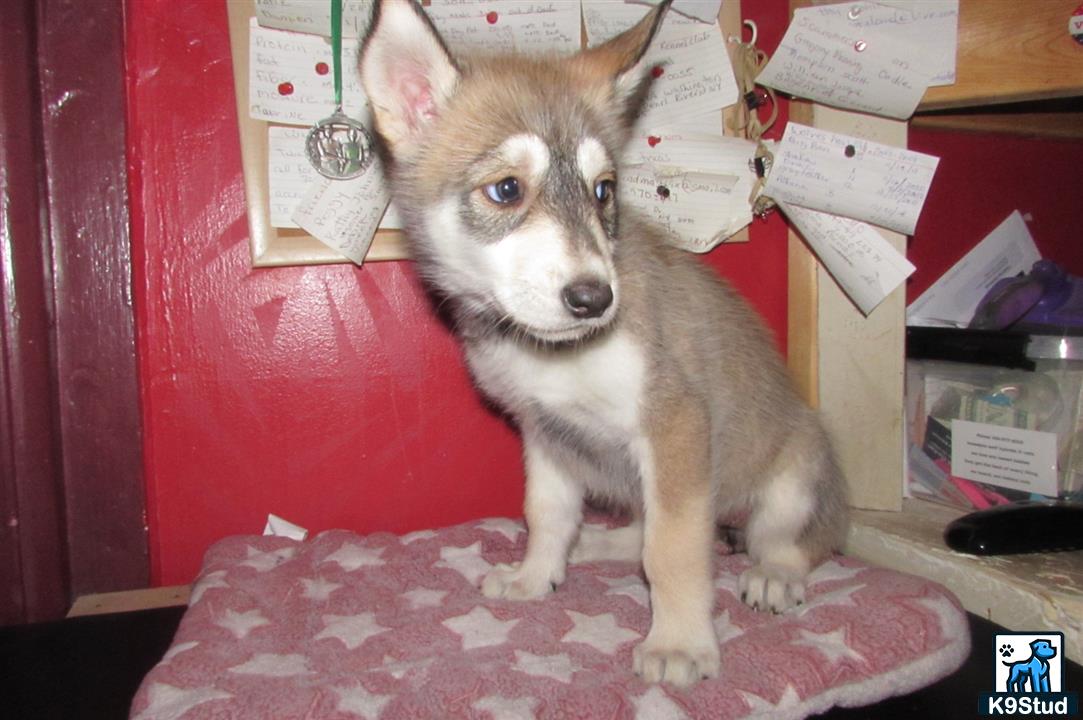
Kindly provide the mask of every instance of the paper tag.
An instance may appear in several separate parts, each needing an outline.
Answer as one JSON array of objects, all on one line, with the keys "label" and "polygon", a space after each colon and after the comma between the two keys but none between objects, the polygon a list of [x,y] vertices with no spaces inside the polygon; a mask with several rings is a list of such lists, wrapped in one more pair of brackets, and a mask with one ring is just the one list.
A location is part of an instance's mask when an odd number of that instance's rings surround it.
[{"label": "paper tag", "polygon": [[[668,13],[675,13],[685,17],[706,23],[711,22],[716,22],[721,8],[721,0],[673,0]],[[661,0],[626,0],[626,3],[650,6],[656,6]],[[613,4],[617,4],[611,0],[603,0]]]},{"label": "paper tag", "polygon": [[967,327],[981,300],[998,280],[1030,271],[1041,256],[1021,214],[1016,210],[965,255],[946,273],[907,307],[907,325]]},{"label": "paper tag", "polygon": [[425,9],[453,53],[472,52],[517,52],[521,53],[572,52],[579,50],[581,45],[580,6],[578,0],[549,0],[542,2],[533,2],[477,0],[435,0]]},{"label": "paper tag", "polygon": [[[634,2],[620,2],[613,0],[582,0],[583,25],[586,32],[588,46],[592,47],[601,44],[635,25],[650,9],[647,4]],[[688,28],[697,26],[702,30],[705,23],[693,17],[669,12],[663,21],[663,27],[683,26]]]},{"label": "paper tag", "polygon": [[[293,214],[304,199],[310,187],[320,182],[321,178],[312,166],[305,153],[305,142],[309,129],[271,125],[268,129],[268,157],[269,199],[272,227],[287,228],[299,227],[293,219]],[[379,225],[380,229],[400,229],[402,225],[392,204],[385,213]]]},{"label": "paper tag", "polygon": [[1055,433],[1019,429],[954,419],[951,424],[952,432],[952,474],[965,479],[1020,491],[1056,497],[1057,493],[1057,437]]},{"label": "paper tag", "polygon": [[305,540],[308,533],[307,529],[286,520],[273,514],[268,514],[267,522],[263,531],[263,536],[271,536],[284,537],[299,541]]},{"label": "paper tag", "polygon": [[[328,38],[331,34],[330,3],[311,0],[255,0],[255,15],[260,25],[268,28],[320,35]],[[342,36],[349,38],[363,37],[371,16],[371,0],[343,0],[342,25]]]},{"label": "paper tag", "polygon": [[672,237],[671,242],[678,247],[695,252],[705,253],[752,221],[752,216],[746,193],[742,195],[736,191],[739,180],[738,176],[702,173],[693,171],[658,171],[649,167],[628,167],[621,173],[619,188],[620,202],[635,208],[667,229]]},{"label": "paper tag", "polygon": [[383,176],[381,165],[377,159],[360,177],[349,180],[332,180],[321,176],[310,188],[304,199],[294,212],[293,219],[297,225],[356,264],[361,265],[374,237],[375,232],[388,205],[390,198]]},{"label": "paper tag", "polygon": [[[955,83],[958,33],[959,0],[923,0],[919,3],[912,0],[877,0],[867,5],[854,21],[858,27],[876,27],[919,47],[925,69],[931,74],[930,86],[949,85]],[[848,7],[844,4],[836,7]]]},{"label": "paper tag", "polygon": [[[322,37],[265,28],[252,17],[250,26],[249,75],[249,114],[254,119],[287,124],[310,126],[319,120],[330,116],[334,109],[334,88],[331,68],[333,60],[330,43]],[[367,103],[354,62],[343,62],[343,107],[346,114],[369,125]],[[356,58],[358,40],[343,41],[343,58]]]},{"label": "paper tag", "polygon": [[913,233],[939,160],[932,156],[797,124],[790,122],[776,150],[764,192],[770,199],[867,222],[908,235]]},{"label": "paper tag", "polygon": [[863,314],[867,315],[917,269],[872,227],[861,222],[782,203],[781,209],[793,223],[827,270]]},{"label": "paper tag", "polygon": [[919,46],[874,25],[859,27],[851,16],[858,19],[871,3],[858,3],[798,9],[779,47],[757,79],[758,83],[831,106],[899,119],[907,119],[912,115],[929,84],[933,74]]}]

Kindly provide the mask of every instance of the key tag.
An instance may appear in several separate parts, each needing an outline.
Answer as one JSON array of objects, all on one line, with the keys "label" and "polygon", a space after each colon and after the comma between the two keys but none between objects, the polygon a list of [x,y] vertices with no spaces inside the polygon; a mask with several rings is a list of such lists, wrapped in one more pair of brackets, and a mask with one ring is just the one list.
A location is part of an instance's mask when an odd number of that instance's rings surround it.
[{"label": "key tag", "polygon": [[363,174],[373,159],[373,138],[363,123],[345,115],[342,109],[342,0],[332,0],[331,21],[335,110],[332,115],[317,122],[306,137],[306,154],[310,162],[319,174],[332,180],[343,180],[355,178]]}]

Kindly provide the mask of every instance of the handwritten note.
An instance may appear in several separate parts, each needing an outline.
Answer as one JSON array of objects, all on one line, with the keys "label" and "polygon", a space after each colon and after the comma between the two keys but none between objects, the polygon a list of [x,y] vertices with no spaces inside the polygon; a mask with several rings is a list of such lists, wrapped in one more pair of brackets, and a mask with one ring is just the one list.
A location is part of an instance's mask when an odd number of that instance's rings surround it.
[{"label": "handwritten note", "polygon": [[741,198],[735,190],[739,179],[735,176],[683,171],[664,173],[656,169],[645,166],[625,169],[620,176],[619,197],[626,207],[633,207],[668,230],[674,245],[695,252],[706,252],[750,222],[752,218],[746,196]]},{"label": "handwritten note", "polygon": [[853,22],[856,27],[886,32],[919,48],[922,61],[931,75],[930,86],[953,84],[955,80],[958,33],[959,0],[924,0],[917,2],[910,0],[879,0],[873,2],[850,3],[819,7],[821,13],[855,14]]},{"label": "handwritten note", "polygon": [[[250,25],[249,110],[251,118],[273,122],[307,126],[331,115],[334,109],[333,79],[330,69],[333,60],[329,41],[318,36],[265,28],[253,18]],[[368,123],[367,101],[354,62],[343,62],[343,106],[347,115]],[[358,43],[357,39],[343,42],[344,57],[356,57]]]},{"label": "handwritten note", "polygon": [[[629,2],[620,2],[613,0],[582,0],[582,8],[583,22],[586,33],[588,46],[592,47],[601,44],[633,26],[649,12],[650,8],[647,3]],[[716,22],[698,19],[693,15],[668,12],[664,20],[664,27],[682,26],[687,28],[698,26],[700,30],[707,24]],[[671,9],[676,10],[675,4]],[[713,17],[717,16],[717,9]]]},{"label": "handwritten note", "polygon": [[663,25],[646,56],[646,60],[653,68],[654,80],[641,115],[643,123],[662,125],[678,121],[685,117],[719,110],[736,102],[739,94],[724,40],[718,25]]},{"label": "handwritten note", "polygon": [[[255,11],[257,20],[263,27],[318,35],[327,37],[331,36],[330,19],[330,3],[311,0],[255,0]],[[343,0],[342,28],[343,37],[350,38],[362,37],[368,25],[372,10],[371,0]]]},{"label": "handwritten note", "polygon": [[[272,125],[268,130],[269,201],[272,226],[286,228],[300,227],[292,217],[312,186],[319,184],[321,178],[312,167],[305,155],[304,146],[307,129]],[[393,206],[389,206],[380,223],[379,228],[400,228],[401,224]]]},{"label": "handwritten note", "polygon": [[506,0],[434,0],[425,10],[453,52],[483,53],[514,52],[533,54],[552,52],[572,52],[580,49],[580,6],[578,0],[540,0],[536,1]]},{"label": "handwritten note", "polygon": [[390,198],[379,162],[374,162],[360,177],[349,180],[331,180],[321,176],[312,186],[292,216],[297,225],[325,244],[334,249],[358,265],[362,264]]},{"label": "handwritten note", "polygon": [[861,222],[783,203],[780,207],[804,238],[826,269],[863,314],[868,315],[915,271],[915,267],[871,226]]},{"label": "handwritten note", "polygon": [[935,157],[844,135],[829,132],[789,122],[777,150],[763,193],[775,200],[867,222],[906,234],[912,234],[923,205],[939,160]]},{"label": "handwritten note", "polygon": [[872,3],[858,3],[798,9],[777,51],[757,78],[757,82],[790,94],[808,98],[831,106],[899,119],[909,118],[917,107],[934,73],[927,65],[927,57],[919,46],[876,24],[859,26],[856,22]]}]

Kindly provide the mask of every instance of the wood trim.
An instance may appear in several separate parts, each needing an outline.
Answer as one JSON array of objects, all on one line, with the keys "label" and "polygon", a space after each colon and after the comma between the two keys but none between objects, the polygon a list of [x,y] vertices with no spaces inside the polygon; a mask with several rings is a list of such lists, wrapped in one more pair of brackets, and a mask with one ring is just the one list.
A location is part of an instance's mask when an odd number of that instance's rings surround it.
[{"label": "wood trim", "polygon": [[920,111],[1075,96],[1083,93],[1083,47],[1073,41],[1068,31],[1068,21],[1079,4],[1079,0],[1004,1],[960,0],[956,82],[952,85],[928,89],[919,107]]},{"label": "wood trim", "polygon": [[0,626],[63,616],[68,597],[56,433],[53,422],[56,403],[51,387],[53,371],[50,352],[50,300],[47,264],[42,257],[45,228],[42,223],[43,177],[35,53],[35,0],[17,0],[6,5],[4,40],[0,44],[0,273],[0,391],[0,589]]},{"label": "wood trim", "polygon": [[[788,232],[788,261],[787,268],[788,284],[787,317],[787,362],[800,394],[813,407],[818,407],[820,402],[819,383],[819,304],[818,261],[799,234],[790,225]],[[807,101],[791,100],[789,107],[789,120],[800,124],[811,125],[813,121],[812,105]]]},{"label": "wood trim", "polygon": [[44,156],[49,207],[48,251],[52,260],[55,309],[55,356],[68,557],[72,594],[145,587],[149,582],[134,316],[133,312],[127,181],[123,0],[37,0],[37,31]]}]

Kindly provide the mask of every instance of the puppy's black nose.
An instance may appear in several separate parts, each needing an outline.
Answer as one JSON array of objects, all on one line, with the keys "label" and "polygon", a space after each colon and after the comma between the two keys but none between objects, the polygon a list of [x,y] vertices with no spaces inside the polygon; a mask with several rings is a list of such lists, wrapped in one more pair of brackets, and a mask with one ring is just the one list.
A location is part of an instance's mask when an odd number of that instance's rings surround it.
[{"label": "puppy's black nose", "polygon": [[612,303],[613,299],[613,293],[610,285],[599,280],[592,279],[573,282],[564,288],[562,295],[564,304],[576,318],[595,318],[601,316]]}]

